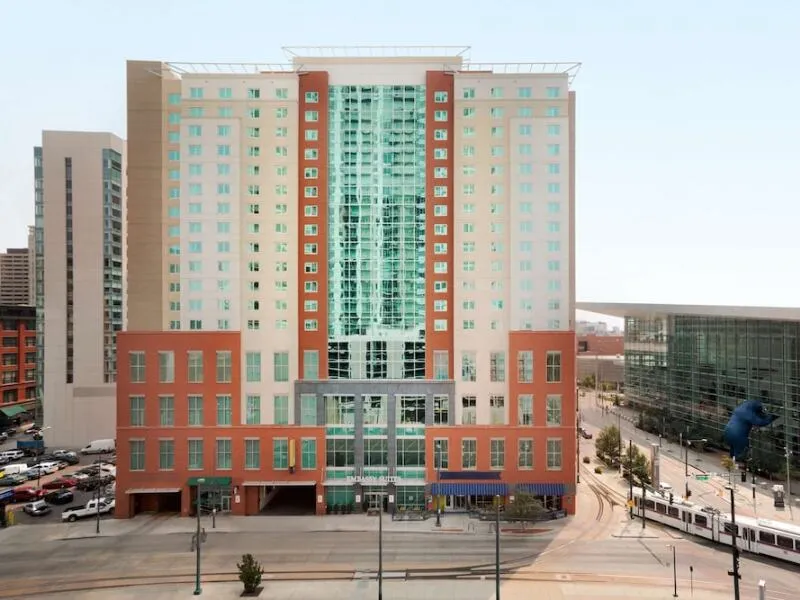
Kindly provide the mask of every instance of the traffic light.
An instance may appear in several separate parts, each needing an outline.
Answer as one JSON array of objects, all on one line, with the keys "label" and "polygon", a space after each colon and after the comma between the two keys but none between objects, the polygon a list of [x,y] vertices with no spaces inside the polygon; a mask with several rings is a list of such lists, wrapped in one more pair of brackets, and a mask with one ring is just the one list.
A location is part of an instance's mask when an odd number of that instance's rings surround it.
[{"label": "traffic light", "polygon": [[687,499],[691,497],[692,493],[691,490],[687,489],[686,491],[686,495]]},{"label": "traffic light", "polygon": [[674,500],[674,497],[672,492],[670,492],[669,495],[669,504],[672,505]]}]

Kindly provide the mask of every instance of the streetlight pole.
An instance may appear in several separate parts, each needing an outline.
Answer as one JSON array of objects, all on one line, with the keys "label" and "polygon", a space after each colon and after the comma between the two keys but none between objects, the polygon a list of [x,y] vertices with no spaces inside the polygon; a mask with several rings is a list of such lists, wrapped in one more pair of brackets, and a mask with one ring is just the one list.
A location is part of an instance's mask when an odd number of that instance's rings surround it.
[{"label": "streetlight pole", "polygon": [[[633,519],[633,475],[632,471],[633,461],[633,444],[632,440],[629,440],[629,463],[628,467],[629,473],[629,499],[631,502],[629,510],[630,514],[630,519]],[[644,503],[644,496],[642,500]],[[642,489],[644,490],[644,486]]]},{"label": "streetlight pole", "polygon": [[731,522],[732,530],[730,531],[731,539],[732,569],[728,571],[728,575],[733,577],[734,587],[734,600],[740,600],[740,595],[739,582],[741,577],[739,571],[739,552],[737,544],[737,529],[735,517],[735,503],[734,490],[732,486],[727,486],[730,492],[731,512]]},{"label": "streetlight pole", "polygon": [[378,513],[379,521],[378,550],[379,554],[378,559],[378,600],[383,600],[383,558],[382,535],[382,524],[383,502],[383,495],[381,495],[381,502],[379,508],[379,515]]},{"label": "streetlight pole", "polygon": [[97,489],[96,512],[96,535],[100,535],[100,515],[101,487],[102,479],[103,475],[102,464],[103,466],[102,457],[102,452],[99,456],[98,471]]},{"label": "streetlight pole", "polygon": [[788,445],[785,445],[786,473],[786,495],[789,501],[790,511],[791,509],[791,465],[790,460],[792,453],[789,449]]},{"label": "streetlight pole", "polygon": [[619,466],[620,474],[622,471],[622,465],[621,461],[622,451],[622,443],[621,432],[622,434],[621,425],[621,412],[618,407],[618,421],[619,443],[618,451],[619,459]]},{"label": "streetlight pole", "polygon": [[495,595],[495,600],[500,600],[500,496],[496,494],[495,499],[496,504],[495,525],[495,586],[496,590]]},{"label": "streetlight pole", "polygon": [[678,597],[677,588],[677,578],[676,555],[676,545],[668,545],[668,547],[672,549],[673,559],[673,597],[676,598]]},{"label": "streetlight pole", "polygon": [[200,511],[201,485],[205,482],[205,478],[197,478],[196,507],[196,538],[195,542],[196,556],[196,567],[195,588],[193,595],[197,596],[202,594],[200,575],[201,569],[201,552],[200,548],[201,544],[201,526]]}]

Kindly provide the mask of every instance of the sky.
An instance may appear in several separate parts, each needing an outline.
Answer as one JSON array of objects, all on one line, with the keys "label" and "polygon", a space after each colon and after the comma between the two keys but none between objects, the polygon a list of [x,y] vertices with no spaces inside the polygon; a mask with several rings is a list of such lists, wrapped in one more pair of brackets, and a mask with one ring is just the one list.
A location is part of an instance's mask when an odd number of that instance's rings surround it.
[{"label": "sky", "polygon": [[0,248],[26,245],[26,226],[33,223],[32,147],[39,143],[42,129],[107,130],[125,137],[125,59],[201,62],[285,62],[281,46],[366,45],[469,45],[474,62],[527,62],[580,61],[583,66],[573,85],[577,95],[577,206],[576,210],[577,298],[582,301],[798,306],[800,287],[791,267],[800,243],[795,235],[800,209],[793,181],[798,168],[800,129],[800,79],[795,75],[800,54],[800,3],[790,0],[763,0],[757,3],[734,0],[495,0],[488,2],[409,0],[399,3],[317,0],[270,2],[262,0],[139,0],[133,3],[98,0],[5,1],[0,22],[0,64],[4,77],[0,94]]}]

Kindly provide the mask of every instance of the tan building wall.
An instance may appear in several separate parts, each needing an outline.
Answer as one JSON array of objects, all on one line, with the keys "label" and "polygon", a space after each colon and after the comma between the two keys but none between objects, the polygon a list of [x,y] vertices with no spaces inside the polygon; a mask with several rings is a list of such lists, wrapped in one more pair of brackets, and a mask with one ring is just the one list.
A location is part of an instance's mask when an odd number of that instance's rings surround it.
[{"label": "tan building wall", "polygon": [[[104,275],[104,203],[103,150],[110,149],[122,154],[124,149],[123,141],[110,133],[44,131],[42,137],[44,257],[44,389],[43,396],[44,426],[50,428],[46,435],[48,445],[81,446],[93,439],[115,437],[115,385],[107,380],[104,369],[106,349]],[[66,158],[71,158],[72,208],[72,298],[68,296],[67,243]],[[68,356],[72,358],[72,376],[68,376]],[[124,206],[124,174],[122,185]]]},{"label": "tan building wall", "polygon": [[30,250],[26,248],[9,248],[6,253],[0,253],[0,305],[33,305],[31,294]]}]

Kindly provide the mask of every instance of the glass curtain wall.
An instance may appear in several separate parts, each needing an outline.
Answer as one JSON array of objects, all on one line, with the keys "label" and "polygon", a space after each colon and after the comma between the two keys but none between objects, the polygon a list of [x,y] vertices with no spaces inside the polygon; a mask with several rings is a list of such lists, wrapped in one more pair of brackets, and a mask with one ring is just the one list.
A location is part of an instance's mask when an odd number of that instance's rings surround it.
[{"label": "glass curtain wall", "polygon": [[723,446],[722,433],[733,409],[745,399],[760,399],[768,411],[781,417],[767,430],[754,430],[752,438],[751,468],[774,473],[785,472],[785,453],[787,446],[796,469],[800,461],[800,364],[798,358],[798,342],[800,338],[800,323],[699,316],[677,315],[662,318],[642,319],[627,318],[625,336],[626,399],[639,413],[644,429],[676,437],[681,432],[693,439],[706,437],[715,445]]},{"label": "glass curtain wall", "polygon": [[329,121],[329,374],[329,378],[378,379],[424,378],[425,266],[425,86],[332,86],[330,90]]}]

